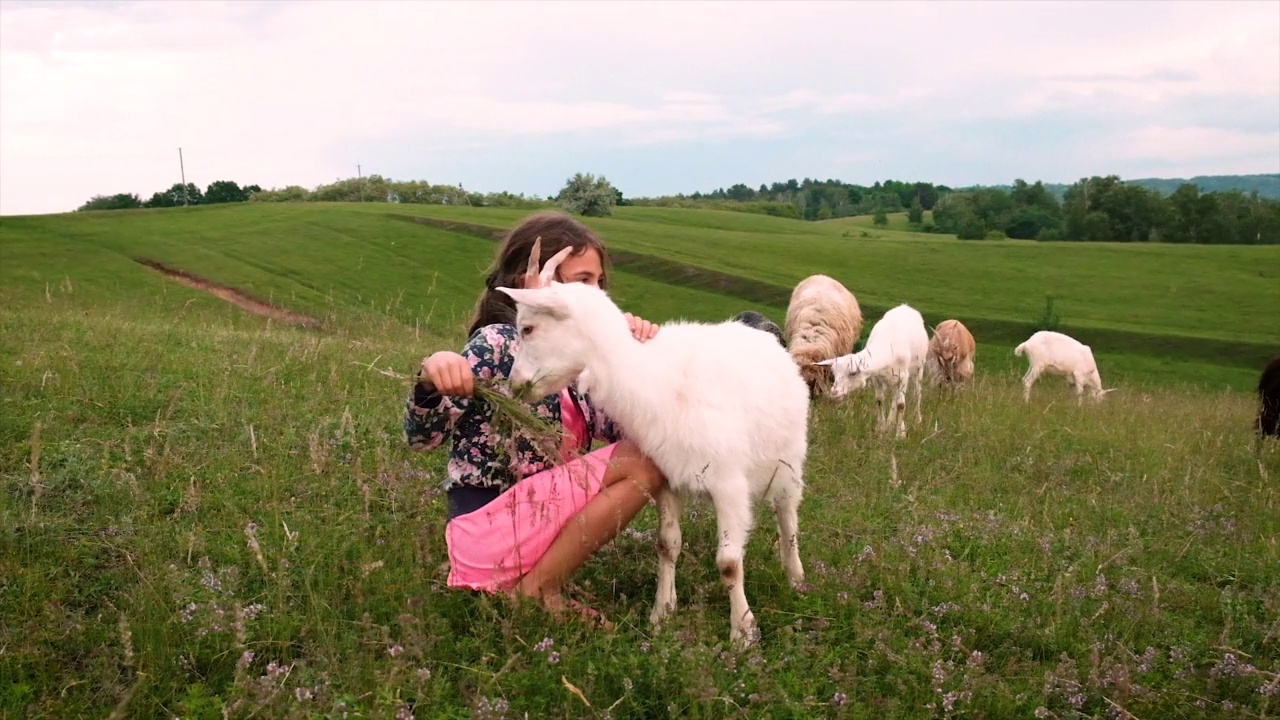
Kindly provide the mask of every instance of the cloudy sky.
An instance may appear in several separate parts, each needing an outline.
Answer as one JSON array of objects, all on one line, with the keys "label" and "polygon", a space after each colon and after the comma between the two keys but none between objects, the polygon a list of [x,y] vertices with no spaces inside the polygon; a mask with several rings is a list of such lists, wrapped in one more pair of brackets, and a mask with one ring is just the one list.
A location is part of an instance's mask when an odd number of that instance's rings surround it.
[{"label": "cloudy sky", "polygon": [[357,173],[462,185],[470,190],[553,195],[575,171],[603,174],[628,196],[648,196],[817,176],[867,184],[888,178],[959,185],[1007,183],[1016,178],[1062,182],[1102,173],[1130,178],[1280,172],[1280,2],[846,2],[355,2],[0,1],[0,215],[70,211],[93,195],[132,192],[147,197],[179,180],[178,147],[183,149],[187,180],[203,187],[220,178],[269,187],[313,186]]}]

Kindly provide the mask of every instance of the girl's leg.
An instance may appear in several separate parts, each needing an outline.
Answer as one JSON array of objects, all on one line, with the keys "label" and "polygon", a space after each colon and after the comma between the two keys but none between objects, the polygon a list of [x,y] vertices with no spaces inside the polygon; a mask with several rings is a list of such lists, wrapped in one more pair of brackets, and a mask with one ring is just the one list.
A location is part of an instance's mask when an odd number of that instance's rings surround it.
[{"label": "girl's leg", "polygon": [[602,488],[599,494],[588,502],[561,530],[540,560],[523,576],[513,592],[538,599],[550,610],[560,610],[566,605],[561,593],[564,584],[586,561],[594,552],[617,536],[622,530],[656,494],[666,481],[657,467],[630,441],[619,442],[609,461],[609,466],[601,482]]}]

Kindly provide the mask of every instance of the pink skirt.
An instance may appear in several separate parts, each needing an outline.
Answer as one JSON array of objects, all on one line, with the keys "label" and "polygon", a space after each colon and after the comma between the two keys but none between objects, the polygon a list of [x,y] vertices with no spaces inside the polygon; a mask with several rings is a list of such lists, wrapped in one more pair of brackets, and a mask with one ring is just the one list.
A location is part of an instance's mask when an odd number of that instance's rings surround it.
[{"label": "pink skirt", "polygon": [[450,565],[447,583],[450,588],[465,588],[491,592],[509,589],[540,559],[568,522],[601,491],[603,477],[617,444],[611,444],[563,464],[524,478],[483,507],[473,512],[453,518],[446,526],[445,535]]}]

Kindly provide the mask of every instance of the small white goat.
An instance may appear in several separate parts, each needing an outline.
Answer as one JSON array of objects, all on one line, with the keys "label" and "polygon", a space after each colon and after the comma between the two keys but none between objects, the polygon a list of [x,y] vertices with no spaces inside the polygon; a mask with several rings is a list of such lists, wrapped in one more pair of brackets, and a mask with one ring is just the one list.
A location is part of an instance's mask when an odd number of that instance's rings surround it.
[{"label": "small white goat", "polygon": [[798,510],[804,487],[802,473],[807,451],[808,391],[795,362],[771,335],[733,321],[717,324],[666,322],[654,338],[642,343],[633,338],[623,314],[603,290],[581,283],[550,283],[561,257],[557,254],[540,274],[546,286],[530,289],[498,288],[516,301],[520,340],[510,377],[513,386],[529,383],[535,398],[554,393],[584,373],[589,374],[592,399],[666,476],[668,484],[655,500],[659,517],[659,566],[656,599],[650,621],[657,624],[676,607],[675,565],[683,544],[679,521],[683,496],[708,495],[716,512],[719,542],[716,562],[730,598],[731,640],[747,645],[759,639],[755,621],[744,592],[744,552],[753,523],[754,504],[762,500],[772,506],[778,521],[780,561],[793,587],[802,585],[804,574],[798,550]]},{"label": "small white goat", "polygon": [[[871,383],[876,389],[878,412],[877,431],[883,432],[895,424],[898,438],[906,435],[905,417],[907,391],[914,385],[916,421],[922,421],[921,404],[922,381],[929,340],[928,332],[921,314],[909,305],[903,304],[889,310],[873,327],[862,351],[818,363],[831,366],[834,376],[832,395],[837,398]],[[894,397],[887,408],[885,402],[891,391]]]},{"label": "small white goat", "polygon": [[861,333],[863,322],[860,307],[854,295],[840,282],[826,275],[813,275],[805,278],[796,285],[791,295],[784,323],[787,347],[814,396],[824,394],[830,383],[827,370],[822,369],[820,361],[835,358],[852,352]]},{"label": "small white goat", "polygon": [[1067,335],[1052,331],[1038,331],[1027,340],[1016,347],[1014,353],[1018,356],[1026,355],[1029,361],[1029,368],[1023,377],[1024,401],[1029,401],[1032,386],[1041,374],[1057,375],[1066,377],[1078,399],[1078,404],[1083,404],[1084,392],[1088,391],[1092,399],[1099,402],[1115,388],[1104,390],[1093,354],[1090,347]]}]

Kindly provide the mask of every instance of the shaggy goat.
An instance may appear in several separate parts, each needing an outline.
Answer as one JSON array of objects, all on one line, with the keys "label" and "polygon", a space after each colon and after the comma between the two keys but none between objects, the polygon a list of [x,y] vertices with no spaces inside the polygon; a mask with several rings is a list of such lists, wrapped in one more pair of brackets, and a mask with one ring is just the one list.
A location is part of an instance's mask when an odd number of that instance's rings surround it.
[{"label": "shaggy goat", "polygon": [[1261,436],[1280,437],[1280,354],[1271,359],[1264,369],[1259,379],[1258,390],[1260,405],[1257,420],[1257,429]]},{"label": "shaggy goat", "polygon": [[785,321],[786,344],[793,359],[800,368],[812,396],[824,394],[830,385],[829,373],[820,362],[851,353],[861,333],[863,319],[859,305],[854,295],[838,281],[825,275],[813,275],[800,280],[791,294]]},{"label": "shaggy goat", "polygon": [[734,316],[731,320],[743,324],[747,326],[770,333],[777,339],[778,343],[784,347],[786,346],[786,340],[781,328],[775,323],[760,313],[753,311],[743,311]]},{"label": "shaggy goat", "polygon": [[[838,398],[853,390],[859,389],[870,383],[876,388],[878,412],[877,431],[883,432],[896,423],[897,437],[905,437],[906,394],[914,383],[916,422],[922,421],[921,404],[922,381],[929,340],[927,329],[920,313],[905,303],[888,311],[873,326],[865,346],[861,351],[821,362],[832,368],[834,380],[832,395]],[[892,390],[892,403],[886,408],[885,400]]]},{"label": "shaggy goat", "polygon": [[976,344],[973,336],[959,320],[949,318],[938,325],[929,343],[926,368],[937,382],[953,386],[959,385],[967,381],[973,376],[976,351]]},{"label": "shaggy goat", "polygon": [[1038,331],[1027,340],[1016,347],[1014,353],[1018,356],[1026,355],[1029,361],[1029,368],[1023,377],[1024,401],[1029,401],[1032,386],[1041,374],[1057,375],[1066,377],[1078,399],[1078,404],[1082,404],[1086,389],[1092,399],[1099,402],[1115,388],[1104,390],[1093,354],[1090,347],[1067,335],[1052,331]]},{"label": "shaggy goat", "polygon": [[676,607],[675,566],[683,543],[679,520],[683,496],[709,495],[716,513],[719,543],[716,562],[730,599],[731,640],[748,645],[757,639],[757,626],[744,592],[744,553],[753,523],[754,503],[764,500],[772,507],[778,521],[780,560],[791,585],[800,586],[805,575],[798,551],[798,509],[804,488],[802,473],[807,451],[808,393],[795,363],[770,335],[732,321],[713,325],[684,322],[665,323],[655,337],[642,344],[631,335],[623,314],[602,289],[580,283],[550,283],[559,255],[543,269],[544,288],[498,289],[515,299],[520,340],[510,377],[513,387],[528,383],[535,398],[556,392],[586,371],[593,400],[663,473],[669,483],[655,500],[659,517],[659,565],[656,599],[650,618],[656,624]]}]

